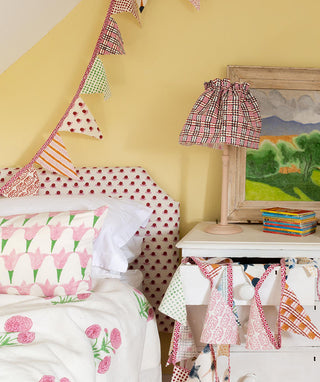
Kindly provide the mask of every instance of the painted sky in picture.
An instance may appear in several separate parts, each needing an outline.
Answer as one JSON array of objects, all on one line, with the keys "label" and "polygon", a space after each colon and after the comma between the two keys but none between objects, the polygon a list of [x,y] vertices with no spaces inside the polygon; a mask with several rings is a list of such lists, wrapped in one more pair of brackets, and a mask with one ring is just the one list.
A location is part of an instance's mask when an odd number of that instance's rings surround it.
[{"label": "painted sky in picture", "polygon": [[308,133],[314,130],[320,130],[320,91],[314,91],[284,90],[250,89],[257,99],[260,107],[262,122],[261,136],[267,136],[298,135],[303,132]]}]

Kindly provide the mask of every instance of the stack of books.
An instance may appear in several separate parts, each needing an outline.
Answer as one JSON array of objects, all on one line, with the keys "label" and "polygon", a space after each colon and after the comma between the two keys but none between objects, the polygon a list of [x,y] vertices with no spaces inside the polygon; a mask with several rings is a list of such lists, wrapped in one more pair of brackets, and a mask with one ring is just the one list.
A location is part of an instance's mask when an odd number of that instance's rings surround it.
[{"label": "stack of books", "polygon": [[263,231],[265,232],[282,234],[294,236],[306,236],[311,234],[316,231],[317,221],[314,211],[302,210],[285,208],[277,207],[267,208],[261,210],[263,218]]}]

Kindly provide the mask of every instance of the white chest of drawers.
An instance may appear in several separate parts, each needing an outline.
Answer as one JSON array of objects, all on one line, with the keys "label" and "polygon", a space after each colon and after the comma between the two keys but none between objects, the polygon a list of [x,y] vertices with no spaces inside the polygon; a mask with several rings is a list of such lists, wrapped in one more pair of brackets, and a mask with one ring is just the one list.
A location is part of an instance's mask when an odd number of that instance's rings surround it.
[{"label": "white chest of drawers", "polygon": [[[250,301],[248,294],[240,291],[245,283],[240,267],[234,266],[234,280],[233,284],[234,297],[242,324],[240,334],[242,342],[241,346],[232,346],[231,361],[231,382],[301,382],[320,382],[320,340],[310,340],[298,335],[282,332],[282,346],[280,350],[256,352],[245,350],[246,322],[248,317]],[[243,232],[231,235],[213,235],[205,232],[205,228],[208,223],[203,222],[198,224],[183,238],[178,242],[177,247],[181,249],[183,257],[224,257],[233,258],[235,262],[241,259],[248,263],[254,263],[258,259],[263,262],[268,263],[280,258],[291,257],[297,258],[301,257],[314,258],[320,257],[320,229],[314,234],[304,237],[296,237],[277,234],[264,233],[261,225],[241,225]],[[203,276],[196,265],[181,265],[181,274],[188,315],[188,320],[199,348],[203,347],[198,341],[201,331],[210,289],[209,281]],[[316,282],[315,278],[308,276],[303,266],[297,266],[290,273],[288,281],[294,290],[315,325],[320,329],[320,304],[316,296],[315,290]],[[265,282],[264,287],[260,294],[267,320],[276,322],[277,306],[280,300],[280,273],[276,269]]]}]

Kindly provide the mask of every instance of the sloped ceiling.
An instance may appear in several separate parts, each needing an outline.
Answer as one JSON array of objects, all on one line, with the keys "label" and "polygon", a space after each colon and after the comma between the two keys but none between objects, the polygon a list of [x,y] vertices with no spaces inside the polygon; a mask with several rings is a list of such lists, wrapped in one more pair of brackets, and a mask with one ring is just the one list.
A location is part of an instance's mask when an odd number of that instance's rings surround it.
[{"label": "sloped ceiling", "polygon": [[0,0],[0,74],[4,71],[25,53],[43,37],[73,9],[81,0]]}]

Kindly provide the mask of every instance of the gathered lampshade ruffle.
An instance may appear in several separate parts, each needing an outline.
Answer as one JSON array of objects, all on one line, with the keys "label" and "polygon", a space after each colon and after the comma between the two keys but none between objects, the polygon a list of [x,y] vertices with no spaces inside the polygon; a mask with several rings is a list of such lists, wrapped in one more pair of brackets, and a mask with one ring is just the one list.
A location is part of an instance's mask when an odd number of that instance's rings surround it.
[{"label": "gathered lampshade ruffle", "polygon": [[181,132],[179,138],[179,143],[185,145],[201,145],[220,148],[221,144],[227,144],[235,146],[257,149],[259,145],[260,134],[261,130],[261,118],[258,103],[255,97],[251,94],[248,83],[231,83],[229,79],[216,79],[204,83],[205,90],[200,96],[193,107]]}]

